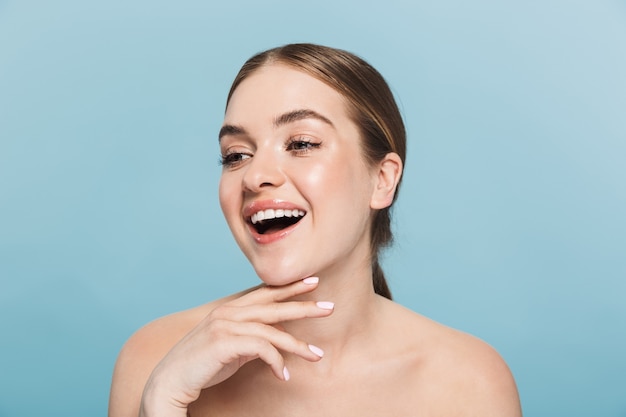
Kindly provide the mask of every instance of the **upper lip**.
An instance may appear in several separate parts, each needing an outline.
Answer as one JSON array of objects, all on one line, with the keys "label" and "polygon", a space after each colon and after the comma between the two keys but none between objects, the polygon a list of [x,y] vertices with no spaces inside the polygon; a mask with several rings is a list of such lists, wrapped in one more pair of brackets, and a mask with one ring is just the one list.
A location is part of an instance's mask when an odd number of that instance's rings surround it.
[{"label": "upper lip", "polygon": [[276,199],[272,199],[270,200],[261,200],[255,201],[244,207],[243,214],[246,221],[250,221],[253,214],[263,210],[272,209],[294,210],[295,209],[306,212],[303,208],[293,203],[287,201]]}]

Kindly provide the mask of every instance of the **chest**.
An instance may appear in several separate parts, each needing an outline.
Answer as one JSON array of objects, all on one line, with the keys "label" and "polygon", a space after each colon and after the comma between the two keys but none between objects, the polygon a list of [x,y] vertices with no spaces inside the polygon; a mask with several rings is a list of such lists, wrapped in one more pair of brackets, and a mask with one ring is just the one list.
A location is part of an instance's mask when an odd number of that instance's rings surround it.
[{"label": "chest", "polygon": [[373,416],[416,417],[421,416],[413,385],[404,379],[393,381],[386,378],[358,378],[354,377],[331,381],[317,380],[313,382],[309,381],[251,381],[239,385],[228,384],[203,392],[202,396],[190,409],[190,416],[195,417],[219,416],[224,417],[236,416],[299,417],[335,416],[348,417],[353,416],[364,417]]}]

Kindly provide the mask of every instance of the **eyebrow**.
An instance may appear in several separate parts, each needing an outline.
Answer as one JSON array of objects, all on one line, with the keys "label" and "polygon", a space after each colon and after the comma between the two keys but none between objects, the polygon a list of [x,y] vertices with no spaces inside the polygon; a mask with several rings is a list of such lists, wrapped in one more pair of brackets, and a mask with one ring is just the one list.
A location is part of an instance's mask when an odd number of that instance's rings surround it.
[{"label": "eyebrow", "polygon": [[[334,124],[328,118],[313,110],[309,109],[299,109],[297,110],[289,111],[275,118],[273,123],[274,127],[278,127],[301,120],[308,119],[315,119],[323,122],[334,128]],[[242,126],[226,124],[222,126],[219,132],[219,140],[221,141],[222,137],[228,135],[244,135],[248,133]]]},{"label": "eyebrow", "polygon": [[244,127],[233,125],[228,125],[228,124],[222,126],[219,132],[219,140],[221,141],[222,137],[228,135],[244,135],[247,133],[245,129],[242,128]]},{"label": "eyebrow", "polygon": [[333,127],[334,127],[333,123],[329,119],[313,110],[307,109],[299,109],[285,113],[278,117],[274,121],[274,126],[277,127],[297,121],[310,118],[319,120]]}]

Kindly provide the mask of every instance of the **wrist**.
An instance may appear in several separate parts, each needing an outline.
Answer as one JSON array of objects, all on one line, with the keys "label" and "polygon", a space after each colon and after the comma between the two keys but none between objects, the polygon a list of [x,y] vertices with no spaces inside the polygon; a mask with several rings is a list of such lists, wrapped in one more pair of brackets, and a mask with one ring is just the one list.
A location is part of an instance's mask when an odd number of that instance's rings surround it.
[{"label": "wrist", "polygon": [[187,404],[180,403],[166,390],[149,380],[144,389],[139,410],[139,417],[187,417]]}]

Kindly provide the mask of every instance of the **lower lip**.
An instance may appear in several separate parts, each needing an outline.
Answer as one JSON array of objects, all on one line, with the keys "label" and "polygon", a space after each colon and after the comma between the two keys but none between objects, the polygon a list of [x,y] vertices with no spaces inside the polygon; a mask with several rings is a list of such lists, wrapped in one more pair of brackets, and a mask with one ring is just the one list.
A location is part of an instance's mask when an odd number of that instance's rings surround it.
[{"label": "lower lip", "polygon": [[268,244],[273,243],[282,239],[286,237],[294,231],[301,222],[302,220],[286,228],[281,230],[274,233],[259,234],[256,230],[252,225],[248,223],[248,227],[250,231],[255,242],[261,244]]}]

